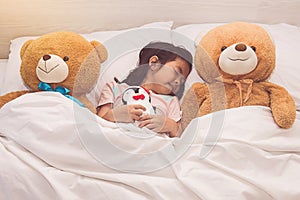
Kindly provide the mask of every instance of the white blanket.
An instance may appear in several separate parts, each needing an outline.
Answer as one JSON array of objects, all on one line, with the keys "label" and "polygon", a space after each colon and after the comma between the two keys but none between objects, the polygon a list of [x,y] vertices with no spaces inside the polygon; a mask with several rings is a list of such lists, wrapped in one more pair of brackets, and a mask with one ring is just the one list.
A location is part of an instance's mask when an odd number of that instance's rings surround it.
[{"label": "white blanket", "polygon": [[287,130],[279,128],[274,122],[269,108],[263,107],[243,107],[210,114],[192,121],[180,139],[171,139],[167,137],[156,135],[148,131],[127,131],[116,124],[105,121],[59,94],[52,92],[40,92],[22,96],[5,105],[0,111],[0,199],[139,199],[203,199],[207,200],[226,199],[265,199],[300,199],[300,120],[299,113],[293,127]]}]

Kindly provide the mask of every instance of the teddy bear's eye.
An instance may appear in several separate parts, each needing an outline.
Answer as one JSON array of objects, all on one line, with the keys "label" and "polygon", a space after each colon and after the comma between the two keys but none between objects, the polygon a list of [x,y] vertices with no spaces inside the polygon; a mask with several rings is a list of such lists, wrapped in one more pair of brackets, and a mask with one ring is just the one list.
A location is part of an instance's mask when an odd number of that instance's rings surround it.
[{"label": "teddy bear's eye", "polygon": [[224,45],[221,49],[221,51],[223,51],[228,47],[225,46]]},{"label": "teddy bear's eye", "polygon": [[251,48],[252,48],[255,53],[256,51],[256,47],[255,46],[251,46]]},{"label": "teddy bear's eye", "polygon": [[69,60],[69,57],[65,56],[63,59],[65,62]]}]

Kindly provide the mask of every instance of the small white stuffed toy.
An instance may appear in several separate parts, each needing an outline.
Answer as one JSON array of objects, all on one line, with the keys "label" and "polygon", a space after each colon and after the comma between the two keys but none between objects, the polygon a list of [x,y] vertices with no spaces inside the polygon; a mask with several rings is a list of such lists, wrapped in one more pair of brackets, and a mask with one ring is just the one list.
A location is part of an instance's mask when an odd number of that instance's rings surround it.
[{"label": "small white stuffed toy", "polygon": [[143,113],[143,114],[147,114],[154,115],[155,113],[155,111],[151,103],[150,92],[145,88],[141,86],[129,86],[123,93],[122,100],[125,106],[126,105],[135,104],[139,104],[145,107],[146,109]]},{"label": "small white stuffed toy", "polygon": [[[143,115],[147,114],[151,115],[155,115],[155,109],[152,105],[151,103],[150,92],[145,88],[141,86],[130,86],[123,92],[122,96],[122,100],[124,105],[137,104],[139,104],[145,107],[146,109],[147,110],[143,111]],[[149,136],[152,137],[152,135],[156,135],[156,133],[145,127],[141,128],[137,127],[140,122],[136,121],[133,123],[119,123],[119,127],[130,132],[127,133],[137,137],[148,138]]]}]

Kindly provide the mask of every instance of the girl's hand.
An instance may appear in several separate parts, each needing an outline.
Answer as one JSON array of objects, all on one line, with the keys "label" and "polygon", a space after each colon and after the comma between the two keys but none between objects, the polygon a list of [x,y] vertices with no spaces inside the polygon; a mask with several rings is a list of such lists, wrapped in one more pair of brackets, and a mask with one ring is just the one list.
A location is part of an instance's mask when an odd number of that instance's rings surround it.
[{"label": "girl's hand", "polygon": [[145,107],[139,104],[134,104],[132,105],[125,105],[119,106],[113,109],[112,110],[113,118],[114,118],[116,122],[132,122],[140,120],[141,117],[143,113],[146,109]]},{"label": "girl's hand", "polygon": [[115,108],[112,108],[112,104],[110,103],[103,105],[99,108],[97,115],[109,121],[114,122],[133,122],[139,120],[143,113],[146,109],[144,106],[138,104],[134,105],[125,105],[119,106]]},{"label": "girl's hand", "polygon": [[139,126],[140,128],[145,127],[155,132],[160,133],[168,133],[170,137],[180,136],[179,129],[179,121],[178,123],[174,121],[174,120],[161,115],[144,115],[139,119],[140,123]]}]

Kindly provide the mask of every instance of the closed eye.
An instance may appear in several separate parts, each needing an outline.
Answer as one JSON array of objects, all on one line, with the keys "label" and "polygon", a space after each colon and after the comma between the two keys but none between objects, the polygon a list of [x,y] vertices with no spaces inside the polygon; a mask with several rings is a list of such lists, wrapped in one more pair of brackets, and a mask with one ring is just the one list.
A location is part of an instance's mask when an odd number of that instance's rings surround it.
[{"label": "closed eye", "polygon": [[176,75],[179,76],[183,76],[183,72],[181,68],[175,68]]},{"label": "closed eye", "polygon": [[178,76],[180,76],[181,83],[185,82],[186,78],[183,74],[183,69],[182,71],[181,67],[179,71],[181,72],[179,74],[176,70]]},{"label": "closed eye", "polygon": [[179,68],[179,73],[182,74],[183,74],[182,68]]}]

